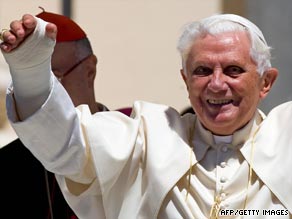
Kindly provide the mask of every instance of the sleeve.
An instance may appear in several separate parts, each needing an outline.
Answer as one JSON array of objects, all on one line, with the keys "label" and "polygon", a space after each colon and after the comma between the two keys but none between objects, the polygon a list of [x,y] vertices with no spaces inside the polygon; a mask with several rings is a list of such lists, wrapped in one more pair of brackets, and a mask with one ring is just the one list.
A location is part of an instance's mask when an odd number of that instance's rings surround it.
[{"label": "sleeve", "polygon": [[[100,112],[93,115],[83,112],[88,109],[85,105],[77,108],[82,112],[80,116],[82,131],[86,144],[90,145],[90,149],[88,153],[94,170],[96,177],[91,184],[85,185],[80,183],[79,176],[71,176],[70,178],[58,175],[56,177],[65,197],[67,201],[80,218],[105,218],[105,215],[112,215],[108,218],[117,218],[116,214],[122,205],[128,189],[136,182],[139,169],[143,161],[144,147],[144,136],[139,115],[133,119],[119,112]],[[87,171],[91,168],[86,167]],[[116,211],[110,210],[115,208]]]},{"label": "sleeve", "polygon": [[[9,91],[7,98],[7,108],[9,119],[17,134],[23,143],[48,170],[55,173],[63,193],[71,207],[80,215],[89,214],[90,211],[93,214],[106,203],[107,207],[114,204],[116,208],[122,205],[124,196],[123,195],[135,180],[143,154],[144,140],[143,127],[140,117],[131,118],[119,112],[100,112],[93,115],[85,104],[75,109],[70,98],[60,83],[55,79],[50,93],[48,98],[42,106],[34,114],[22,121],[19,121],[16,115],[16,111],[12,87]],[[84,209],[91,209],[87,211],[85,213]]]},{"label": "sleeve", "polygon": [[[290,171],[292,164],[292,143],[291,133],[292,127],[292,117],[292,101],[281,104],[272,109],[262,123],[260,128],[255,138],[255,146],[254,154],[256,155],[256,159],[254,159],[254,170],[262,180],[290,212],[292,214],[292,196],[290,195],[292,191],[292,178]],[[271,170],[276,170],[271,175]]]},{"label": "sleeve", "polygon": [[[77,112],[70,98],[60,83],[55,79],[53,86],[48,98],[42,106],[33,114],[24,120],[20,121],[17,115],[17,110],[13,94],[13,90],[12,86],[8,91],[7,100],[7,107],[8,117],[15,131],[23,143],[34,155],[49,171],[62,175],[73,175],[80,172],[85,162],[86,157],[85,142],[84,142],[80,126]],[[76,159],[69,159],[73,157]]]}]

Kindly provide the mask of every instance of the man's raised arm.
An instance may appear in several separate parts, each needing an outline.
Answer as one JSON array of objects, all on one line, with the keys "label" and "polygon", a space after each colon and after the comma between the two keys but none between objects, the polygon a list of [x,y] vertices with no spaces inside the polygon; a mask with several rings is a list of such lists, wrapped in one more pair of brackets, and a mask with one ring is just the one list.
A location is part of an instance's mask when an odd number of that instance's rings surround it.
[{"label": "man's raised arm", "polygon": [[20,20],[11,22],[10,26],[10,30],[1,30],[1,40],[2,38],[1,49],[3,54],[9,66],[13,84],[13,94],[15,99],[18,116],[20,120],[24,120],[38,110],[48,97],[52,86],[51,63],[51,56],[54,47],[57,30],[56,26],[53,24],[45,22],[31,15],[27,14]]}]

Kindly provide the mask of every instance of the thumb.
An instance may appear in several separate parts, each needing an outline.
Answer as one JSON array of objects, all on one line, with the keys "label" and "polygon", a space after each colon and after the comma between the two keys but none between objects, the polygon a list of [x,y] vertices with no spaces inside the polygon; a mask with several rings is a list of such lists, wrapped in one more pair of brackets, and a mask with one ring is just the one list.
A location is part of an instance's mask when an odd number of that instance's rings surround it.
[{"label": "thumb", "polygon": [[54,40],[56,39],[57,33],[57,28],[55,24],[51,23],[47,23],[46,28],[46,36],[51,39]]}]

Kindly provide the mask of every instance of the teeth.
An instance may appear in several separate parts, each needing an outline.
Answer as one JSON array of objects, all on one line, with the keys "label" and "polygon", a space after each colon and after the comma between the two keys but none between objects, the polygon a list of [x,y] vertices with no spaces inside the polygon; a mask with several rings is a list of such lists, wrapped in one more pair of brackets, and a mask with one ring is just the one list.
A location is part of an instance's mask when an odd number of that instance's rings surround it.
[{"label": "teeth", "polygon": [[217,99],[219,100],[211,99],[209,99],[208,102],[212,104],[216,104],[220,105],[224,104],[228,104],[232,102],[232,100],[228,99],[230,100],[219,99],[221,100]]}]

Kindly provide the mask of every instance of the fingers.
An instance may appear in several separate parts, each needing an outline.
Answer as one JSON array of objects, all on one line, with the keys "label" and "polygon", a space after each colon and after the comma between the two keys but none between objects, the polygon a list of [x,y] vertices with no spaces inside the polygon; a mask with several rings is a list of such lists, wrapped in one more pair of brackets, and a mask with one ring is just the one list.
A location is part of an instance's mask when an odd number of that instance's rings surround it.
[{"label": "fingers", "polygon": [[[8,32],[7,30],[3,31],[1,37],[3,41],[0,46],[3,52],[9,52],[18,47],[34,30],[37,24],[37,21],[35,17],[29,14],[27,14],[23,16],[21,20],[16,20],[11,22],[10,25],[10,29]],[[53,24],[49,24],[46,28],[46,32],[47,36],[53,39],[55,39],[57,30],[56,26]]]},{"label": "fingers", "polygon": [[11,46],[16,39],[14,35],[9,31],[11,30],[6,29],[2,29],[1,34],[1,40],[3,41],[0,46],[2,50],[2,51],[7,52],[9,52],[11,50]]},{"label": "fingers", "polygon": [[[22,18],[21,20],[16,20],[11,22],[10,25],[10,30],[3,30],[1,33],[1,38],[3,41],[0,46],[3,52],[9,52],[18,47],[34,30],[37,24],[37,21],[35,17],[29,14],[25,14]],[[50,23],[49,22],[46,26],[46,36],[54,40],[56,39],[57,32],[57,28],[54,24]]]}]

